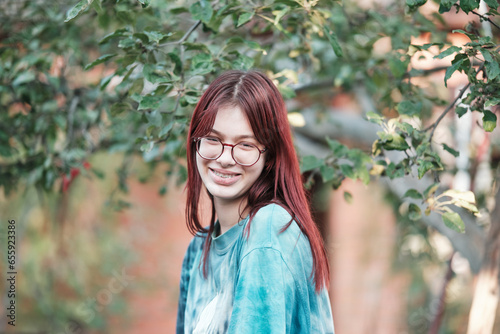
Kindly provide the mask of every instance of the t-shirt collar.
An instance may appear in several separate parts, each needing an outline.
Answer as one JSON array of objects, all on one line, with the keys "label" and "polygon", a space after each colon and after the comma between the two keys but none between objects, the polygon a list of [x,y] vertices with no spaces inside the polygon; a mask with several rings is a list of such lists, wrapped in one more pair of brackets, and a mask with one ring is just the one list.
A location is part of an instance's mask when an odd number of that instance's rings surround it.
[{"label": "t-shirt collar", "polygon": [[248,217],[246,217],[233,226],[222,235],[218,235],[220,232],[220,224],[218,220],[215,223],[214,230],[212,234],[212,243],[215,250],[219,253],[223,253],[227,252],[231,245],[237,240],[245,225],[248,220]]}]

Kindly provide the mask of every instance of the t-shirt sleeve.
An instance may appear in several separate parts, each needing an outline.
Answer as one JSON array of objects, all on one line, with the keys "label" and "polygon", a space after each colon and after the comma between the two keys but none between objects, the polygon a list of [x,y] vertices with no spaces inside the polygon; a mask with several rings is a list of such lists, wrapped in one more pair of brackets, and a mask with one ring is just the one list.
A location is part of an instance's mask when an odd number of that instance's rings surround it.
[{"label": "t-shirt sleeve", "polygon": [[201,247],[202,243],[200,242],[201,238],[196,236],[191,242],[186,252],[183,262],[181,272],[180,285],[180,289],[178,305],[178,309],[176,329],[177,334],[185,334],[184,326],[185,312],[187,297],[187,293],[189,285],[190,275],[191,269],[196,256],[197,250]]},{"label": "t-shirt sleeve", "polygon": [[288,279],[287,274],[289,273],[279,251],[272,248],[259,248],[253,250],[242,259],[235,288],[233,309],[229,327],[229,333],[286,333],[286,303],[285,292]]}]

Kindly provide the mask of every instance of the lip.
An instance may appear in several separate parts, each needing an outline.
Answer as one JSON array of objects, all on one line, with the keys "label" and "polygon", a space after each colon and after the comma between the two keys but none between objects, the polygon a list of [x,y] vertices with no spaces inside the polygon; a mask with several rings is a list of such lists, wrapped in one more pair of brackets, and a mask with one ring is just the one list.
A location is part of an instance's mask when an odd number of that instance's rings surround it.
[{"label": "lip", "polygon": [[[237,182],[237,181],[241,179],[241,174],[232,172],[226,170],[222,170],[218,169],[208,168],[209,169],[209,173],[213,181],[217,184],[228,186],[233,184]],[[220,175],[215,174],[215,172],[221,174],[230,175],[234,175],[231,177],[225,178],[218,176]]]}]

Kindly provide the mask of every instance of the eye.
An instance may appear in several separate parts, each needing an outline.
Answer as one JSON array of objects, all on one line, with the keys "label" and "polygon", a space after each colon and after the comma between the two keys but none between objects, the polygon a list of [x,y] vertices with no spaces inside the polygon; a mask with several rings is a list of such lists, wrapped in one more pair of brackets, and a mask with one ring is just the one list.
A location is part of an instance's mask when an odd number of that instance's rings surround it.
[{"label": "eye", "polygon": [[214,137],[204,137],[206,138],[202,138],[206,141],[211,143],[215,143],[219,142],[219,139],[218,139]]},{"label": "eye", "polygon": [[238,143],[238,146],[242,148],[243,149],[247,149],[247,150],[256,148],[257,147],[253,144],[248,142],[240,142],[242,143]]}]

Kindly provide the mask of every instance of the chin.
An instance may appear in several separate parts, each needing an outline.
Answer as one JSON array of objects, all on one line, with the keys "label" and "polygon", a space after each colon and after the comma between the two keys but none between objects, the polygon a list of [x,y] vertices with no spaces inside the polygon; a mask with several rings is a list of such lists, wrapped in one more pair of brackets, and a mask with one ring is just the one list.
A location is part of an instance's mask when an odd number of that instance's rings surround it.
[{"label": "chin", "polygon": [[215,198],[225,201],[234,201],[239,200],[243,197],[240,192],[240,191],[236,190],[224,189],[217,189],[217,187],[209,187],[208,190],[211,195]]}]

